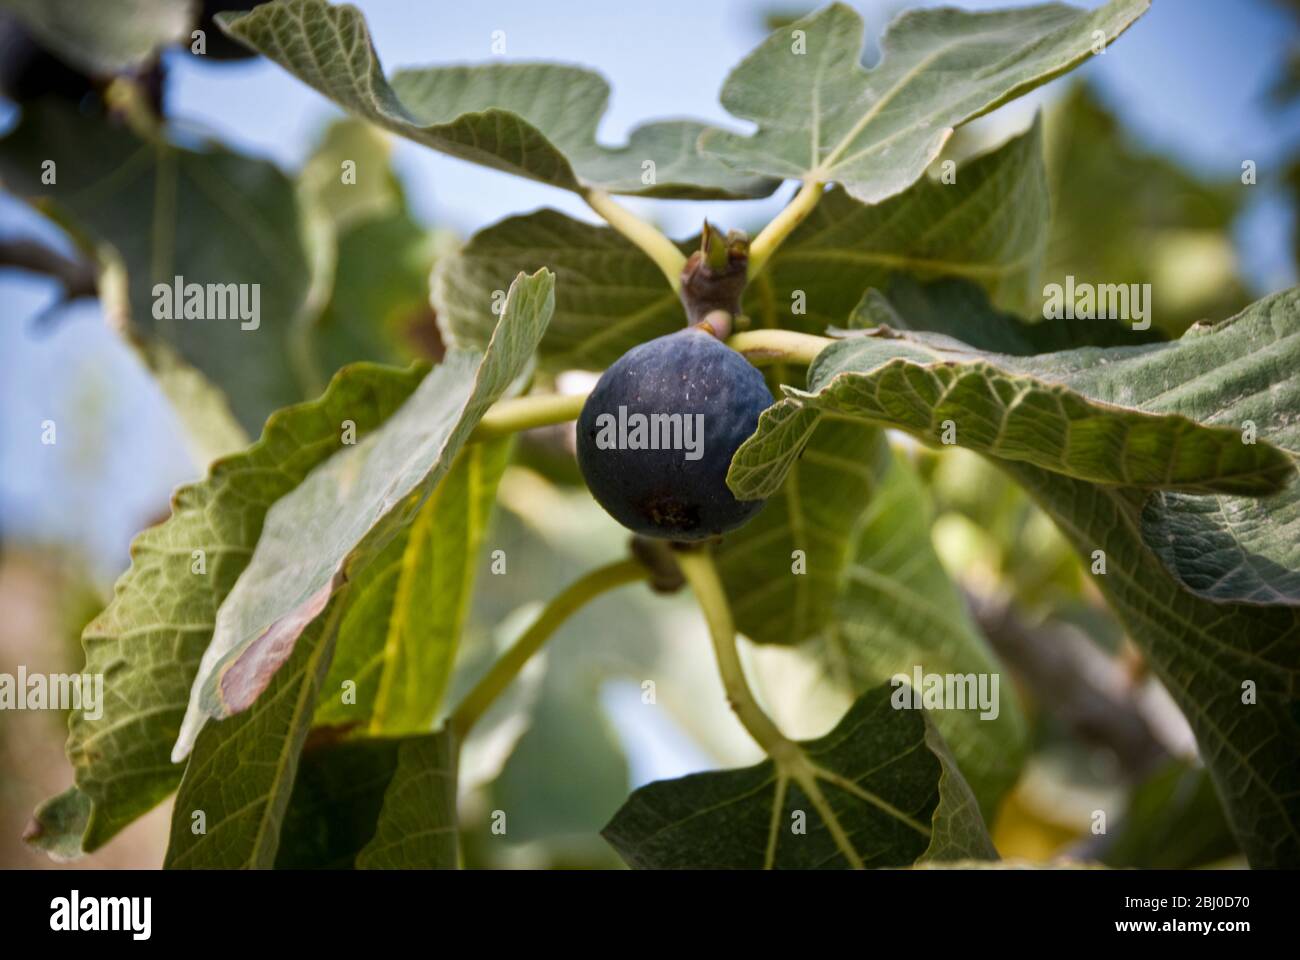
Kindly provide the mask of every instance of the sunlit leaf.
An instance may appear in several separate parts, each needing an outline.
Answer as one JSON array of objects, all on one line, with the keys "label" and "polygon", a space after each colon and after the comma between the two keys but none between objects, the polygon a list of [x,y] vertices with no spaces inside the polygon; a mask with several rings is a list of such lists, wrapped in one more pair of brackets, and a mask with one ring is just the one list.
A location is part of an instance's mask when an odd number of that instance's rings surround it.
[{"label": "sunlit leaf", "polygon": [[[1048,194],[1037,125],[992,152],[965,162],[951,185],[925,178],[901,195],[877,206],[863,206],[838,190],[831,191],[777,251],[745,295],[744,307],[754,325],[822,333],[828,325],[842,326],[868,286],[884,286],[898,273],[931,276],[952,274],[967,277],[1011,306],[1028,300],[1047,237]],[[541,361],[552,368],[604,368],[636,344],[679,328],[686,323],[682,305],[652,261],[618,233],[546,210],[510,218],[478,232],[459,252],[440,261],[435,273],[433,296],[447,340],[468,345],[485,343],[495,322],[499,298],[516,272],[547,266],[558,274],[556,313],[542,346]],[[684,252],[699,246],[695,239],[681,243]]]},{"label": "sunlit leaf", "polygon": [[[498,329],[485,352],[453,351],[429,374],[402,408],[385,424],[329,460],[271,508],[249,564],[217,613],[215,630],[196,677],[187,714],[172,755],[184,758],[208,717],[222,718],[250,707],[291,653],[299,634],[320,615],[337,589],[409,522],[451,467],[456,455],[485,410],[508,391],[529,364],[552,312],[554,276],[543,270],[531,277],[521,276],[512,284]],[[345,437],[349,424],[339,422],[340,435]]]},{"label": "sunlit leaf", "polygon": [[38,815],[47,843],[59,842],[61,849],[95,850],[173,791],[184,769],[169,760],[200,659],[211,638],[217,610],[248,563],[269,508],[340,447],[339,422],[350,418],[362,435],[378,427],[410,395],[426,371],[400,371],[359,364],[340,373],[320,399],[283,410],[269,418],[262,439],[245,451],[212,464],[207,479],[176,491],[170,519],[139,534],[132,546],[132,565],[117,584],[112,602],[83,632],[87,673],[107,675],[102,716],[91,718],[82,711],[72,712],[68,751],[76,781],[75,792]]},{"label": "sunlit leaf", "polygon": [[920,178],[957,126],[979,116],[1077,66],[1109,44],[1148,8],[1150,0],[1112,0],[1093,12],[1058,4],[975,12],[951,8],[909,10],[893,21],[883,38],[881,63],[870,72],[861,66],[863,20],[848,6],[835,3],[774,33],[732,71],[720,95],[724,107],[734,115],[758,125],[752,136],[710,130],[701,137],[701,148],[740,170],[772,177],[840,183],[857,200],[871,205],[902,191]]},{"label": "sunlit leaf", "polygon": [[[634,129],[626,146],[612,149],[596,143],[595,133],[608,100],[609,88],[600,76],[580,68],[544,63],[498,63],[401,71],[390,83],[385,77],[362,14],[354,7],[315,0],[282,0],[242,15],[221,17],[221,26],[232,36],[276,62],[344,108],[388,130],[450,155],[573,191],[595,188],[610,192],[669,197],[718,198],[764,196],[774,188],[775,182],[737,172],[696,149],[703,124],[668,120]],[[646,183],[647,163],[653,163],[654,179]]]},{"label": "sunlit leaf", "polygon": [[410,524],[398,533],[374,560],[364,566],[349,587],[332,668],[324,688],[329,697],[317,707],[316,723],[366,726],[372,734],[397,734],[430,730],[450,677],[475,580],[479,554],[499,480],[509,454],[509,440],[496,440],[466,446]]}]

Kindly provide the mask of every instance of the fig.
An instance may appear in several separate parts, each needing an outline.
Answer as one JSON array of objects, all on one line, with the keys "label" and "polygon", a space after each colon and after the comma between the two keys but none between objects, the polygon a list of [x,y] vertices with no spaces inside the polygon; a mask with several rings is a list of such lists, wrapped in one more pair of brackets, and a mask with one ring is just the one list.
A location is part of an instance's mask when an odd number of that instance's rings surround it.
[{"label": "fig", "polygon": [[577,425],[577,453],[580,469],[593,496],[610,515],[628,529],[644,536],[678,541],[696,541],[721,535],[744,524],[762,507],[763,501],[737,501],[725,481],[735,449],[754,432],[760,413],[774,402],[763,376],[740,355],[703,328],[691,327],[635,346],[605,371],[584,406]]}]

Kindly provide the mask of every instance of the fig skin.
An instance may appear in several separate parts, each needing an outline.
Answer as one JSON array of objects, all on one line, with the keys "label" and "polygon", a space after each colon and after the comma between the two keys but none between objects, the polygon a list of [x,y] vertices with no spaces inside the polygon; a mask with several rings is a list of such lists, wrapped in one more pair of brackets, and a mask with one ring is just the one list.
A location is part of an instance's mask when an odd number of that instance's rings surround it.
[{"label": "fig skin", "polygon": [[[678,541],[696,541],[712,538],[738,528],[760,510],[764,501],[737,501],[725,481],[734,452],[756,429],[759,414],[774,402],[762,375],[736,352],[705,331],[693,327],[635,346],[604,372],[584,406],[577,425],[577,456],[580,469],[596,501],[622,525],[643,536]],[[628,415],[679,414],[697,424],[695,414],[702,414],[702,457],[690,461],[686,449],[602,449],[597,442],[603,413],[618,419],[621,405]]]}]

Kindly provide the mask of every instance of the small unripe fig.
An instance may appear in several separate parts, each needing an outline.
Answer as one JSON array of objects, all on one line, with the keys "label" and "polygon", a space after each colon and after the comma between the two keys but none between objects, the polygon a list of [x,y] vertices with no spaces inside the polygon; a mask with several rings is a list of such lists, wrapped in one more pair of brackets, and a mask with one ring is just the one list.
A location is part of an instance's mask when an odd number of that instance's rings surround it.
[{"label": "small unripe fig", "polygon": [[726,485],[726,474],[737,447],[754,432],[760,413],[774,401],[761,374],[735,351],[704,330],[693,327],[635,346],[604,372],[584,406],[577,425],[577,459],[587,485],[600,505],[624,526],[644,536],[681,541],[708,539],[739,527],[761,508],[763,501],[738,501]]}]

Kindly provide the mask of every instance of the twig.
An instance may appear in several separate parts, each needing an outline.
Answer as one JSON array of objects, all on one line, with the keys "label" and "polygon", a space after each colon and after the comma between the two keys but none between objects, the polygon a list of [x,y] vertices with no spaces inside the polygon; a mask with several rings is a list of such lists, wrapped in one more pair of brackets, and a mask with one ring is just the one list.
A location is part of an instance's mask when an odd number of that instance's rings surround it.
[{"label": "twig", "polygon": [[1159,737],[1138,697],[1139,690],[1123,662],[1102,650],[1078,630],[1059,624],[1030,625],[1008,600],[968,597],[974,616],[995,650],[1016,672],[1039,704],[1063,722],[1081,741],[1113,751],[1127,779],[1137,782],[1172,756]]}]

